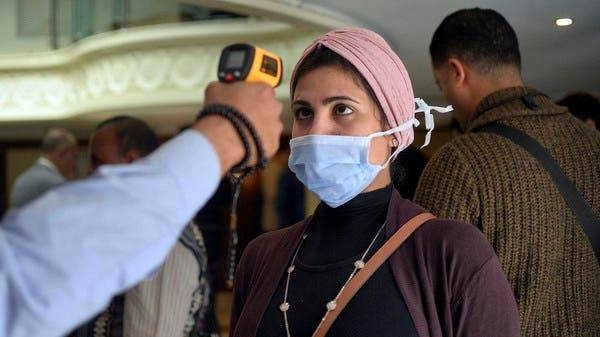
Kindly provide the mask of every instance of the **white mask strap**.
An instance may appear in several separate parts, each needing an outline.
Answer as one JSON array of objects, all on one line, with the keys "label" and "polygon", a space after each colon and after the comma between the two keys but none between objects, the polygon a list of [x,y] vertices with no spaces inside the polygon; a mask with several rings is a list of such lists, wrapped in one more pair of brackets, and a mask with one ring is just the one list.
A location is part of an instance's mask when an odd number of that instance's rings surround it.
[{"label": "white mask strap", "polygon": [[[423,148],[430,144],[431,134],[435,126],[434,119],[431,111],[434,110],[440,113],[446,113],[452,111],[453,107],[449,104],[447,107],[429,106],[422,98],[415,98],[415,102],[418,107],[415,111],[415,113],[420,112],[424,112],[425,122],[425,127],[427,131],[424,143],[420,148]],[[368,136],[369,140],[375,137],[390,135],[414,127],[418,127],[420,123],[416,118],[413,118],[398,126],[388,130],[374,133]],[[391,161],[395,159],[402,149],[398,146],[397,148],[382,166],[384,169]]]},{"label": "white mask strap", "polygon": [[416,118],[413,118],[398,126],[388,130],[384,131],[377,132],[369,135],[367,136],[371,139],[377,137],[389,135],[406,130],[413,127],[417,127],[420,123]]},{"label": "white mask strap", "polygon": [[420,148],[423,148],[430,144],[431,134],[434,129],[435,125],[434,124],[434,119],[431,110],[434,110],[440,113],[446,113],[452,111],[453,107],[450,105],[446,106],[448,107],[429,106],[423,99],[419,98],[415,98],[415,102],[418,107],[414,112],[423,112],[425,120],[425,127],[428,132],[427,132],[424,143]]},{"label": "white mask strap", "polygon": [[[416,118],[413,118],[398,126],[388,130],[374,133],[367,136],[370,139],[377,137],[390,135],[395,133],[400,132],[413,127],[417,127],[420,123]],[[382,166],[382,168],[387,167],[392,160],[394,160],[399,153],[402,149],[398,146],[396,150],[391,155],[388,159]]]}]

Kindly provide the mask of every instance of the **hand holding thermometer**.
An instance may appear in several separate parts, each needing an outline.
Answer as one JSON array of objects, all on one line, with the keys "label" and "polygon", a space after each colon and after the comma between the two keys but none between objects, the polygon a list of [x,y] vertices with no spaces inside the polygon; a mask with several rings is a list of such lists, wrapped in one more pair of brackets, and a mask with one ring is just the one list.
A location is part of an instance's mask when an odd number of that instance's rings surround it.
[{"label": "hand holding thermometer", "polygon": [[[282,60],[278,55],[258,47],[248,44],[237,43],[227,46],[222,51],[218,67],[218,78],[220,82],[228,83],[237,81],[256,82],[263,82],[275,88],[281,83],[282,75]],[[232,185],[232,197],[230,207],[230,223],[229,227],[230,233],[228,253],[227,259],[228,263],[226,278],[226,283],[229,288],[233,287],[233,282],[235,271],[238,239],[237,232],[237,203],[241,185],[246,178],[253,173],[256,167],[249,167],[239,171],[232,170],[228,175]]]}]

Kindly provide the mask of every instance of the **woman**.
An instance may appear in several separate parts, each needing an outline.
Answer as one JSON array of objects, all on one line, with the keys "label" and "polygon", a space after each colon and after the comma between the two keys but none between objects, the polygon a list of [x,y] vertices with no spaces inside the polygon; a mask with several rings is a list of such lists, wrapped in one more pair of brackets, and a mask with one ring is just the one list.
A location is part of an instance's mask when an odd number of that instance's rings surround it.
[{"label": "woman", "polygon": [[[265,234],[247,246],[237,271],[231,336],[311,336],[335,296],[346,281],[399,227],[424,210],[399,195],[391,186],[389,162],[413,141],[415,102],[409,77],[401,61],[380,36],[368,30],[351,28],[332,31],[317,39],[307,50],[296,66],[291,81],[292,110],[295,116],[289,165],[306,187],[318,195],[322,201],[312,217],[289,228]],[[474,226],[454,221],[433,219],[422,225],[377,271],[359,291],[333,324],[327,336],[433,336],[511,337],[519,335],[518,315],[513,295],[492,248]],[[419,104],[428,114],[430,109],[419,100]],[[427,129],[434,128],[429,119]]]}]

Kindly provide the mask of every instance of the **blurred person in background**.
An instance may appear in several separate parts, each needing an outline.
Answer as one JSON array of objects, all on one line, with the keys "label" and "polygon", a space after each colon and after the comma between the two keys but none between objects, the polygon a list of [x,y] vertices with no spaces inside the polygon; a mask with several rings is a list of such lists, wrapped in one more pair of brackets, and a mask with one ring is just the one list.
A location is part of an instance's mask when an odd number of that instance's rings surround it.
[{"label": "blurred person in background", "polygon": [[52,128],[46,131],[42,139],[41,150],[41,154],[34,164],[24,172],[18,176],[12,187],[9,204],[10,208],[16,208],[20,207],[41,195],[48,190],[67,181],[75,178],[78,166],[78,151],[77,142],[73,134],[66,130],[61,128]]},{"label": "blurred person in background", "polygon": [[[218,329],[207,324],[208,305],[211,294],[210,285],[206,276],[207,265],[206,250],[201,232],[194,223],[189,222],[178,241],[171,250],[165,262],[154,275],[123,294],[115,297],[104,312],[72,333],[71,337],[110,337],[115,336],[133,337],[142,336],[149,337],[188,336],[201,337],[218,336]],[[140,119],[127,116],[117,116],[102,122],[97,126],[90,140],[90,174],[105,165],[128,164],[148,155],[160,145],[159,139],[150,126]]]},{"label": "blurred person in background", "polygon": [[582,92],[576,92],[568,95],[557,102],[557,104],[568,108],[569,112],[584,122],[589,127],[596,130],[600,129],[600,100],[596,97],[590,94]]}]

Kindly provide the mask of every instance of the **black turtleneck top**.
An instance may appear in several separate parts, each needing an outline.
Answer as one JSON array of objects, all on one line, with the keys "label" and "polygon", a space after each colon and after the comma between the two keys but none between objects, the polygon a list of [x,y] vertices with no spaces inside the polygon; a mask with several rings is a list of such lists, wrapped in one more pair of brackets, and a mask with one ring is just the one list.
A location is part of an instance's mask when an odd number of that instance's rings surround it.
[{"label": "black turtleneck top", "polygon": [[[290,282],[288,297],[290,308],[287,312],[291,335],[295,337],[311,336],[326,310],[325,305],[335,297],[353,270],[355,261],[361,257],[385,221],[392,187],[388,187],[361,194],[347,203],[337,208],[332,208],[323,203],[319,205],[307,230],[308,235],[300,248]],[[338,317],[328,333],[328,337],[389,337],[393,336],[418,337],[401,293],[396,285],[389,263],[384,263],[361,289]],[[266,337],[286,337],[283,315],[279,308],[283,300],[287,273],[284,273],[264,315],[259,326],[257,336]],[[385,235],[383,230],[378,236],[366,259],[385,243]]]}]

